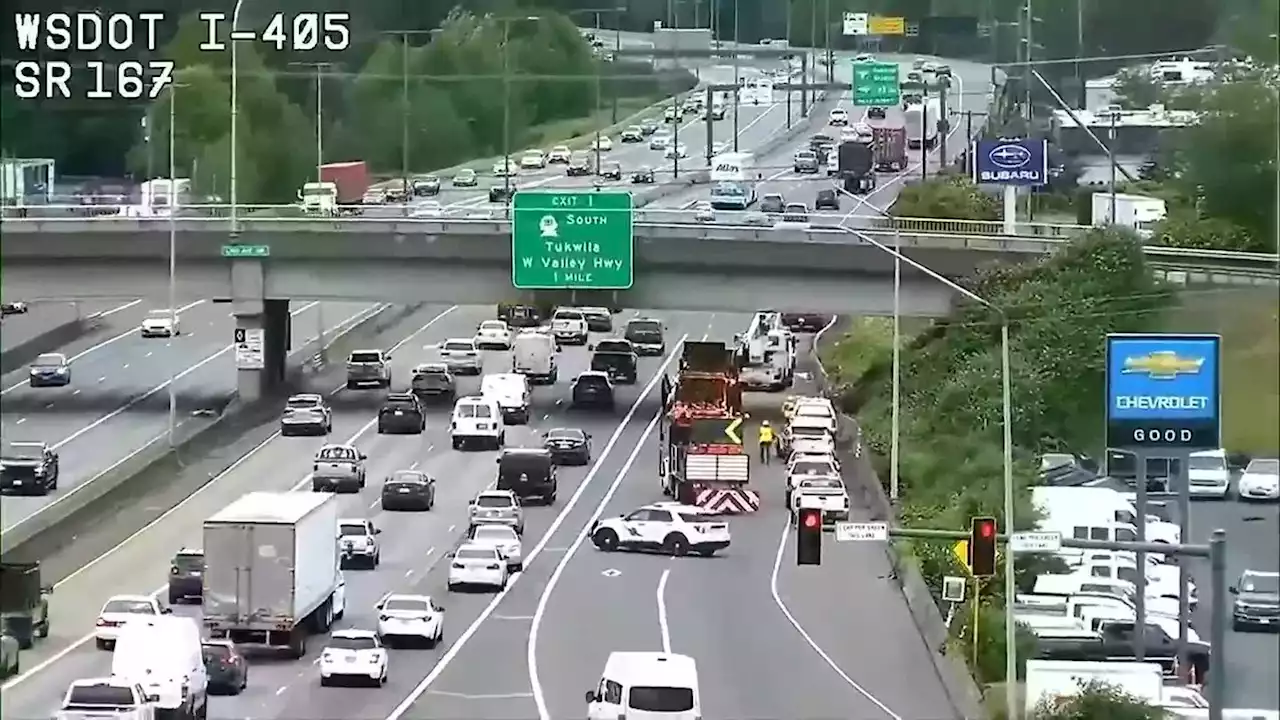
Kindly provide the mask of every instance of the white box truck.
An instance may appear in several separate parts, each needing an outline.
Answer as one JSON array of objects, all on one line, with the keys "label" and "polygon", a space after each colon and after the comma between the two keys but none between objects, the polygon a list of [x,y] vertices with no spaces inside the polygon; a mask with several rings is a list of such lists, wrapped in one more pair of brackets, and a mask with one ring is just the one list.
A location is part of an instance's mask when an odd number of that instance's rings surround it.
[{"label": "white box truck", "polygon": [[923,103],[908,105],[903,112],[908,148],[918,150],[922,148],[932,149],[937,145],[939,138],[939,123],[941,119],[941,107],[937,98],[928,98]]},{"label": "white box truck", "polygon": [[325,633],[345,608],[345,584],[339,568],[338,537],[339,500],[334,494],[305,492],[255,492],[243,496],[205,521],[203,531],[205,566],[202,608],[205,627],[213,638],[228,639],[237,644],[284,649],[294,658],[305,656],[308,633]]},{"label": "white box truck", "polygon": [[[1132,229],[1143,237],[1150,237],[1156,224],[1167,216],[1167,208],[1164,200],[1156,197],[1133,194],[1099,192],[1092,195],[1092,225],[1101,226],[1112,224]],[[1111,213],[1113,197],[1115,206],[1114,221]]]}]

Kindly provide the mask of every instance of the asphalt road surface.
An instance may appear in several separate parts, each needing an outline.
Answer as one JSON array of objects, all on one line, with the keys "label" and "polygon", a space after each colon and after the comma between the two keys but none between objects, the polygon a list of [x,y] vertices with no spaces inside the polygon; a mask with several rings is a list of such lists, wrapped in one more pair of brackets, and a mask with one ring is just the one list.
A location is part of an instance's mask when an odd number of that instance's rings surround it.
[{"label": "asphalt road surface", "polygon": [[[5,316],[0,322],[0,352],[5,352],[59,326],[81,318],[99,317],[104,318],[127,309],[132,304],[116,302],[54,302],[31,305],[27,313]],[[5,301],[19,301],[24,298],[10,297],[5,295]]]},{"label": "asphalt road surface", "polygon": [[[1191,507],[1189,543],[1207,543],[1213,530],[1224,529],[1227,535],[1227,575],[1229,584],[1234,584],[1245,569],[1280,572],[1280,508],[1277,504],[1245,503],[1234,500],[1221,501],[1195,500]],[[1228,627],[1225,667],[1219,668],[1214,658],[1213,677],[1226,679],[1229,707],[1278,710],[1280,706],[1280,636],[1276,630],[1233,631]],[[1193,559],[1192,569],[1200,592],[1200,601],[1193,622],[1202,636],[1207,637],[1213,611],[1218,602],[1233,603],[1231,596],[1222,597],[1227,588],[1213,588],[1208,560]]]},{"label": "asphalt road surface", "polygon": [[[25,370],[5,376],[0,393],[0,415],[6,440],[45,441],[60,453],[61,468],[58,492],[44,497],[6,496],[0,506],[0,521],[7,530],[82,483],[88,481],[167,432],[170,377],[179,400],[178,422],[195,421],[189,413],[198,409],[219,407],[235,390],[234,354],[231,342],[234,324],[227,305],[203,301],[179,308],[182,334],[174,339],[141,337],[138,327],[150,307],[134,302],[105,318],[103,329],[60,350],[71,359],[72,385],[59,388],[33,388],[27,383]],[[373,307],[366,303],[326,303],[294,303],[291,348],[300,355],[317,351],[317,337],[358,320]]]},{"label": "asphalt road surface", "polygon": [[[947,163],[955,162],[968,144],[966,137],[970,126],[966,112],[976,113],[972,122],[975,133],[982,123],[987,104],[986,96],[990,81],[990,67],[972,62],[948,60],[952,68],[954,81],[950,113],[951,128],[946,147]],[[781,194],[789,202],[804,202],[812,209],[818,190],[835,185],[823,171],[818,174],[798,174],[793,171],[793,157],[796,150],[808,148],[808,134],[756,160],[766,179],[758,191],[759,196],[774,193]],[[824,223],[855,225],[857,217],[874,217],[886,214],[905,184],[922,178],[922,152],[908,150],[908,168],[900,172],[879,174],[877,188],[864,196],[843,195],[839,212],[824,211]],[[851,123],[864,122],[871,126],[902,127],[905,121],[900,106],[889,107],[884,120],[866,118],[866,108],[852,106],[851,96],[846,92],[839,105],[849,111]],[[709,199],[709,188],[698,188],[662,199],[654,206],[669,210],[689,210],[697,201]],[[821,131],[838,138],[841,127],[827,127],[828,113],[805,119],[813,128],[811,134]],[[838,82],[850,82],[851,60],[848,56],[839,58],[835,67],[835,77]],[[932,176],[942,167],[941,143],[927,155],[927,175]],[[911,59],[900,56],[885,56],[884,60],[898,60],[903,77],[911,68]],[[716,212],[717,222],[733,222],[740,213]]]},{"label": "asphalt road surface", "polygon": [[[572,413],[567,407],[567,382],[535,390],[535,413],[528,427],[508,429],[508,446],[537,444],[541,433],[558,425],[580,426],[593,436],[593,463],[586,468],[561,468],[558,505],[526,509],[525,569],[501,595],[447,593],[442,561],[466,527],[466,502],[494,479],[494,452],[455,452],[448,447],[446,410],[433,411],[421,436],[381,436],[373,433],[378,393],[336,392],[333,440],[355,442],[369,457],[369,489],[343,498],[345,514],[371,518],[383,531],[382,565],[376,570],[347,572],[348,608],[341,627],[373,628],[376,602],[386,591],[430,593],[446,607],[445,643],[435,650],[392,651],[389,685],[379,690],[320,688],[314,664],[321,642],[302,661],[255,661],[243,696],[211,699],[211,718],[514,718],[553,717],[577,717],[583,712],[582,694],[597,683],[605,656],[610,650],[671,648],[698,658],[706,718],[780,717],[953,718],[905,608],[886,579],[882,551],[829,544],[822,568],[795,569],[777,466],[761,470],[752,484],[763,491],[767,508],[755,516],[732,519],[734,545],[712,559],[603,554],[577,542],[593,516],[659,500],[653,432],[658,374],[670,369],[681,339],[725,338],[742,329],[750,316],[665,312],[671,356],[642,359],[638,385],[622,388],[615,414]],[[54,635],[24,657],[25,673],[5,685],[4,718],[44,717],[54,710],[70,680],[107,673],[110,657],[88,641],[100,604],[113,594],[155,591],[164,581],[173,551],[201,544],[200,521],[247,491],[306,487],[311,457],[323,439],[270,439],[164,517],[59,584],[53,595]],[[428,306],[387,333],[398,372],[435,357],[435,347],[449,337],[470,336],[492,308]],[[438,478],[438,505],[430,513],[385,513],[378,506],[379,480],[396,469],[422,468]],[[565,380],[588,366],[587,351],[568,347],[559,358]],[[506,370],[508,356],[488,352],[486,369]],[[476,379],[465,378],[461,392],[475,391]],[[199,611],[182,605],[176,612],[195,615]],[[778,397],[753,400],[775,406]]]}]

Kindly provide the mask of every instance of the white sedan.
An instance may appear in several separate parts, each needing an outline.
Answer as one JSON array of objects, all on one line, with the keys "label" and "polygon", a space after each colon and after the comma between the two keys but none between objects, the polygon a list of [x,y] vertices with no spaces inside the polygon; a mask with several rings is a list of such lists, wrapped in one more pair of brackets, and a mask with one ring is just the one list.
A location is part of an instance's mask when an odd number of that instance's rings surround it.
[{"label": "white sedan", "polygon": [[513,332],[506,322],[499,320],[488,320],[480,324],[474,337],[475,347],[482,349],[491,349],[510,350],[513,342]]},{"label": "white sedan", "polygon": [[376,605],[379,615],[377,634],[384,647],[391,647],[394,641],[411,640],[422,642],[428,647],[434,647],[442,639],[443,633],[444,609],[435,603],[428,595],[388,594]]},{"label": "white sedan", "polygon": [[101,609],[97,619],[94,634],[97,649],[108,650],[113,649],[121,627],[131,619],[148,616],[155,616],[168,613],[169,609],[162,606],[156,597],[142,595],[118,595],[110,598]]},{"label": "white sedan", "polygon": [[694,219],[698,222],[714,222],[716,218],[715,212],[712,205],[709,201],[699,201],[694,208]]},{"label": "white sedan", "polygon": [[1237,495],[1242,500],[1275,501],[1280,499],[1280,460],[1272,458],[1254,458],[1249,463],[1237,484]]},{"label": "white sedan", "polygon": [[539,150],[533,150],[525,153],[521,158],[520,163],[520,167],[526,169],[542,169],[546,167],[547,163],[547,157]]},{"label": "white sedan", "polygon": [[380,687],[386,683],[388,672],[388,655],[376,633],[368,630],[348,629],[333,631],[318,661],[321,686],[329,686],[339,680],[368,682]]},{"label": "white sedan", "polygon": [[447,582],[448,590],[453,591],[461,587],[483,586],[499,591],[505,588],[509,576],[509,572],[506,561],[495,547],[465,543],[458,548],[452,555]]},{"label": "white sedan", "polygon": [[410,215],[414,218],[438,218],[443,217],[444,213],[443,207],[439,201],[423,201],[413,205]]},{"label": "white sedan", "polygon": [[505,558],[508,569],[512,572],[520,572],[523,568],[523,553],[521,540],[515,529],[509,526],[485,523],[472,526],[468,544],[495,548]]},{"label": "white sedan", "polygon": [[439,353],[446,366],[452,371],[459,374],[479,375],[483,368],[483,361],[478,347],[472,338],[453,338],[446,341],[439,346]]},{"label": "white sedan", "polygon": [[505,163],[501,161],[494,164],[492,170],[492,174],[496,177],[503,177],[516,176],[518,173],[519,164],[512,159],[508,158]]},{"label": "white sedan", "polygon": [[602,135],[592,142],[591,149],[605,152],[613,150],[613,143],[610,137]]},{"label": "white sedan", "polygon": [[682,142],[669,145],[664,154],[665,159],[673,159],[677,158],[684,159],[688,157],[687,146]]},{"label": "white sedan", "polygon": [[177,312],[169,309],[157,309],[149,311],[147,315],[143,320],[140,327],[141,336],[145,338],[154,337],[173,337],[181,334],[180,327],[180,318]]}]

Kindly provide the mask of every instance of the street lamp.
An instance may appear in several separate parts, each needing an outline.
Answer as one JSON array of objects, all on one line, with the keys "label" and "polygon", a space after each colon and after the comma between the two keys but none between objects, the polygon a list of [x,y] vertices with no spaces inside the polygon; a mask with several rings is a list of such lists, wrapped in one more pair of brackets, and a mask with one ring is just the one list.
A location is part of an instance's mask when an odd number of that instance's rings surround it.
[{"label": "street lamp", "polygon": [[[839,229],[843,232],[852,235],[895,258],[895,322],[899,312],[898,297],[900,290],[900,264],[905,263],[961,295],[995,312],[1000,316],[1001,332],[1002,416],[1003,434],[1002,442],[1003,458],[1003,508],[1006,531],[1011,533],[1014,515],[1014,495],[1012,466],[1011,369],[1009,323],[1007,313],[1001,308],[901,253],[897,247],[886,246],[867,234],[840,224]],[[1014,552],[1006,552],[1004,574],[1005,606],[1005,622],[1006,698],[1008,717],[1015,718],[1017,710],[1016,652],[1016,625],[1013,621],[1013,607],[1016,590]],[[895,358],[897,355],[897,339],[895,331]],[[895,361],[895,376],[898,371]]]},{"label": "street lamp", "polygon": [[498,18],[502,25],[502,80],[503,98],[502,149],[504,172],[504,191],[505,207],[510,208],[511,189],[510,127],[511,117],[510,67],[509,36],[510,24],[514,21],[539,21],[539,16],[525,16],[523,17],[502,17]]},{"label": "street lamp", "polygon": [[238,24],[244,0],[236,0],[232,14],[230,38],[231,66],[230,89],[230,153],[230,211],[231,231],[233,242],[238,232],[238,147],[237,143],[238,127],[238,39]]},{"label": "street lamp", "polygon": [[[409,125],[410,117],[409,72],[409,36],[414,35],[434,35],[439,29],[430,30],[402,30],[386,31],[390,35],[399,35],[401,39],[401,78],[402,126],[401,130],[402,138],[401,156],[402,190],[407,199],[410,194],[411,179],[409,171],[410,141]],[[407,203],[403,206],[405,214],[409,212],[409,207]]]},{"label": "street lamp", "polygon": [[[171,348],[176,340],[178,324],[176,294],[176,215],[177,211],[176,170],[176,111],[177,89],[187,86],[182,83],[172,83],[169,89],[169,114],[168,141],[169,147],[168,196],[168,231],[169,235],[168,264],[168,285],[167,290],[170,321],[170,336],[168,344]],[[169,372],[167,386],[168,416],[167,431],[167,443],[170,448],[176,447],[176,375],[179,362],[168,362]]]},{"label": "street lamp", "polygon": [[315,89],[316,97],[315,120],[316,146],[315,164],[316,170],[316,182],[323,182],[322,171],[323,157],[323,81],[325,70],[332,67],[333,63],[327,62],[290,62],[289,65],[295,67],[307,67],[315,69]]},{"label": "street lamp", "polygon": [[734,82],[735,88],[733,110],[733,152],[739,152],[739,115],[741,87],[740,62],[739,52],[741,43],[740,32],[740,0],[734,0],[733,32],[734,54]]}]

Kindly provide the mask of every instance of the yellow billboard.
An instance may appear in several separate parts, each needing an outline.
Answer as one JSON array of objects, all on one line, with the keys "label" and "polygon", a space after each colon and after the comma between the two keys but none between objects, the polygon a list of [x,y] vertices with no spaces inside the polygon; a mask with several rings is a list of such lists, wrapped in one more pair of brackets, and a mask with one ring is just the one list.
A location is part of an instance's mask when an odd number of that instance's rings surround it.
[{"label": "yellow billboard", "polygon": [[906,26],[905,17],[873,16],[868,19],[868,34],[875,35],[904,35]]}]

